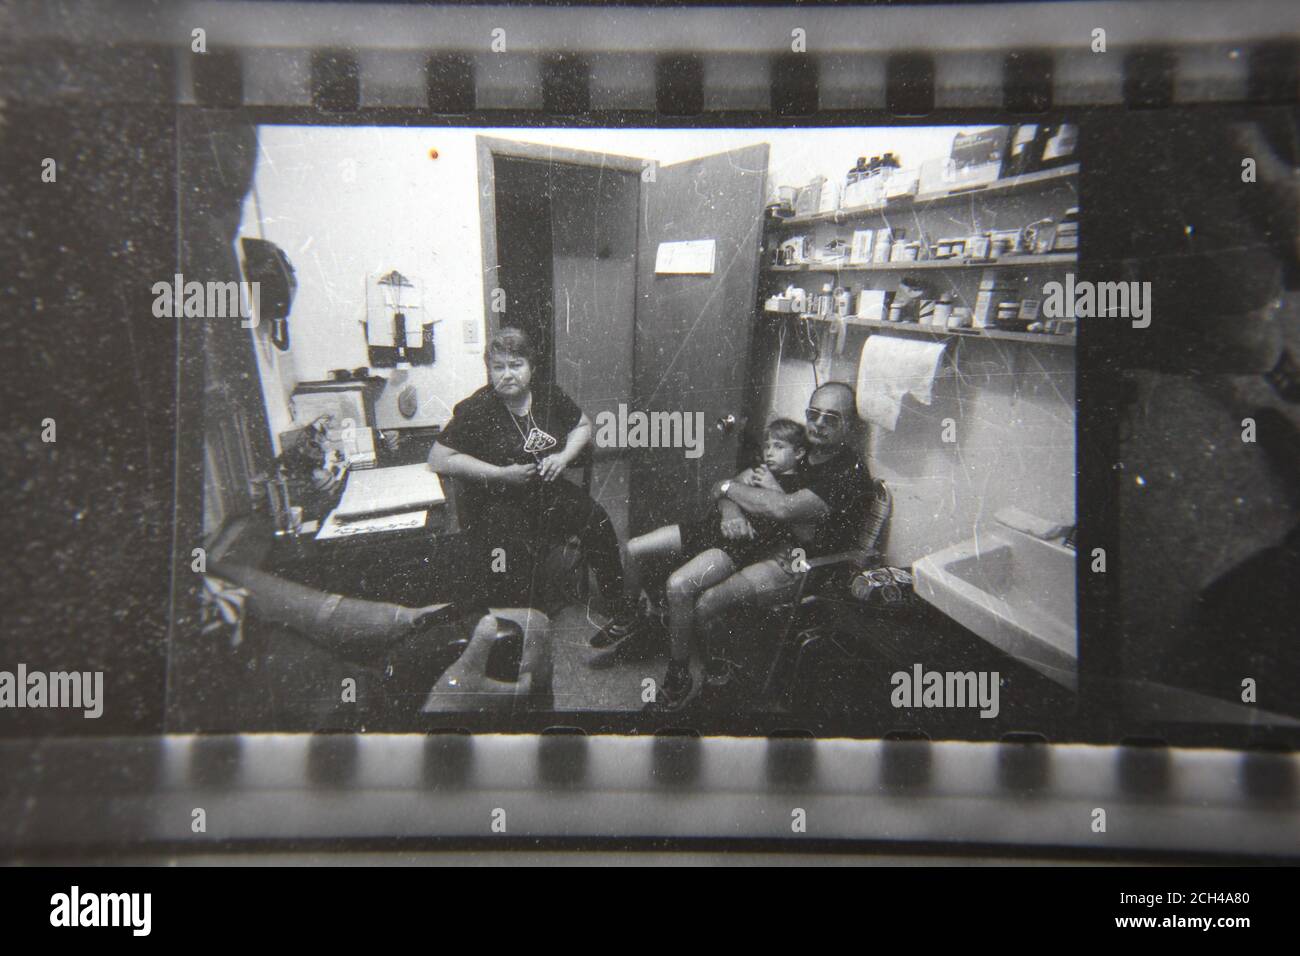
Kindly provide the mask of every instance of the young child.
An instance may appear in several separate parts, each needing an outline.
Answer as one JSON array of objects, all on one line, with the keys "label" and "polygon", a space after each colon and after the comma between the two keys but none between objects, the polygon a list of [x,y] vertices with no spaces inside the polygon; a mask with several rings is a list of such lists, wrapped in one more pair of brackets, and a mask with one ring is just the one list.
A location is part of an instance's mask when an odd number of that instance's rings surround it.
[{"label": "young child", "polygon": [[[642,631],[648,623],[634,604],[641,591],[641,580],[646,566],[651,560],[684,557],[695,558],[708,554],[718,559],[707,561],[708,571],[701,575],[690,574],[688,584],[678,572],[669,579],[670,619],[674,614],[674,604],[692,603],[700,591],[793,542],[794,528],[778,521],[751,516],[725,518],[720,511],[703,520],[662,527],[628,541],[624,566],[628,605],[589,640],[592,648],[609,649]],[[803,425],[788,419],[776,419],[765,430],[762,464],[741,473],[732,480],[755,486],[777,487],[789,494],[801,488],[799,468],[807,453],[807,440]],[[669,621],[672,628],[690,628],[690,621]]]},{"label": "young child", "polygon": [[[722,515],[716,514],[709,518],[680,525],[681,555],[694,556],[712,548],[722,550],[731,558],[735,571],[759,560],[773,551],[793,543],[794,528],[773,519],[746,514],[745,518],[752,530],[752,536],[734,538],[727,536]],[[776,419],[764,430],[763,463],[742,473],[734,479],[755,487],[776,487],[788,495],[801,487],[799,468],[807,453],[808,444],[803,425],[788,419]]]}]

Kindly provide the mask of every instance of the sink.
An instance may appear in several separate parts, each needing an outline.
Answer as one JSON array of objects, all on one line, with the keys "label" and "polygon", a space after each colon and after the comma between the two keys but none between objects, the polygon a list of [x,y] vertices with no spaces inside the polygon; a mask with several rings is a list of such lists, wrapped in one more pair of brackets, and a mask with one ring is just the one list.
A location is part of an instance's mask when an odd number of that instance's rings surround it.
[{"label": "sink", "polygon": [[975,537],[922,558],[914,566],[914,589],[920,597],[992,645],[1073,691],[1077,690],[1076,552],[1060,543],[1044,540],[999,523],[977,531]]}]

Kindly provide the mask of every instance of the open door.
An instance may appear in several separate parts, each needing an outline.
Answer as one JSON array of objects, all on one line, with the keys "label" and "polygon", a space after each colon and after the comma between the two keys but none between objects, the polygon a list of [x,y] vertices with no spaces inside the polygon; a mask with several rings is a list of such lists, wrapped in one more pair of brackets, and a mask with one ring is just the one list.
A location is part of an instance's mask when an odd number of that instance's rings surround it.
[{"label": "open door", "polygon": [[[702,508],[711,483],[737,470],[742,417],[748,388],[752,329],[755,320],[768,144],[760,144],[656,169],[654,181],[641,183],[642,214],[639,226],[635,347],[634,408],[644,411],[703,413],[705,428],[702,456],[691,459],[680,449],[646,449],[640,453],[631,480],[630,522],[633,533],[686,519]],[[713,273],[705,275],[657,275],[656,258],[660,243],[710,239],[717,242]],[[715,426],[728,420],[738,423],[726,430]]]},{"label": "open door", "polygon": [[558,384],[593,419],[604,410],[617,414],[618,406],[631,400],[636,271],[636,231],[640,208],[641,171],[649,162],[637,158],[479,136],[478,145],[484,293],[489,338],[502,326],[517,326],[529,331],[540,351],[539,375]]}]

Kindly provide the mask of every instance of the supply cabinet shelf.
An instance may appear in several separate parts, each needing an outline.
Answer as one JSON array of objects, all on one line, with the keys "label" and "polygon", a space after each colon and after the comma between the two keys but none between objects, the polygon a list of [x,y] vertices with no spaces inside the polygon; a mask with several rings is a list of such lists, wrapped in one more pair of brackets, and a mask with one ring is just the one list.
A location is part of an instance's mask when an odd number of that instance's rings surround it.
[{"label": "supply cabinet shelf", "polygon": [[1077,253],[1030,254],[978,260],[936,259],[851,265],[836,263],[807,263],[767,266],[766,271],[778,273],[810,272],[814,273],[891,272],[938,269],[970,270],[974,269],[1031,267],[1040,268],[1077,264]]},{"label": "supply cabinet shelf", "polygon": [[845,223],[904,211],[919,206],[931,207],[992,198],[1002,198],[1027,191],[1038,190],[1045,186],[1077,175],[1080,167],[1075,163],[1060,167],[996,180],[985,185],[960,187],[949,190],[904,196],[871,205],[838,209],[831,211],[770,221],[773,227],[794,228],[824,223]]},{"label": "supply cabinet shelf", "polygon": [[[934,337],[987,339],[1056,346],[1071,347],[1076,346],[1077,336],[1039,332],[1023,332],[1001,329],[976,329],[972,328],[958,329],[937,328],[910,322],[894,322],[849,316],[842,319],[849,328],[857,327],[881,330],[915,333]],[[839,317],[801,316],[804,320],[833,324],[839,322]],[[784,315],[788,313],[765,312],[766,315]]]}]

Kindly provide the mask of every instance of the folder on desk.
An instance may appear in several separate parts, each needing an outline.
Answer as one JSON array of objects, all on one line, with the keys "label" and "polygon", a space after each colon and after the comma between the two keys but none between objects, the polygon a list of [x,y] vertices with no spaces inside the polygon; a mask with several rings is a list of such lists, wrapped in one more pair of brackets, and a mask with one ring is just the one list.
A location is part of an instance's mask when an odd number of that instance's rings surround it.
[{"label": "folder on desk", "polygon": [[412,511],[443,503],[446,499],[438,476],[424,463],[350,472],[344,492],[332,516],[337,520],[351,520]]}]

